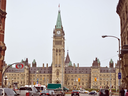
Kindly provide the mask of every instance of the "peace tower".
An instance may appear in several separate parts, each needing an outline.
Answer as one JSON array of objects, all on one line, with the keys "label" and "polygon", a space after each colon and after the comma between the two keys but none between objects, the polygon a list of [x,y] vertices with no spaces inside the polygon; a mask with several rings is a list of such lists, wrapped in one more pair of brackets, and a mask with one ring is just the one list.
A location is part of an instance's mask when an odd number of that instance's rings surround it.
[{"label": "peace tower", "polygon": [[61,18],[60,11],[58,11],[58,15],[57,20],[55,27],[55,29],[53,31],[53,42],[52,57],[52,83],[60,83],[64,82],[64,76],[65,78],[64,71],[65,71],[64,68],[64,64],[65,50],[65,34],[63,30]]}]

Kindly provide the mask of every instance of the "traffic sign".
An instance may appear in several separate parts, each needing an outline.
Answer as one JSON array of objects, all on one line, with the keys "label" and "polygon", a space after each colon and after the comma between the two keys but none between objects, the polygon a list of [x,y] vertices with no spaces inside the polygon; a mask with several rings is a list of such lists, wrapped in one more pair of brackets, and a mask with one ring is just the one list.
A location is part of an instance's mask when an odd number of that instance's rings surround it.
[{"label": "traffic sign", "polygon": [[97,78],[95,78],[94,81],[97,81]]},{"label": "traffic sign", "polygon": [[121,73],[118,73],[118,79],[121,79]]},{"label": "traffic sign", "polygon": [[34,84],[35,86],[35,81]]},{"label": "traffic sign", "polygon": [[80,78],[78,78],[78,82],[80,82]]},{"label": "traffic sign", "polygon": [[25,65],[18,63],[20,64],[16,64],[16,68],[18,69],[22,69],[24,66]]}]

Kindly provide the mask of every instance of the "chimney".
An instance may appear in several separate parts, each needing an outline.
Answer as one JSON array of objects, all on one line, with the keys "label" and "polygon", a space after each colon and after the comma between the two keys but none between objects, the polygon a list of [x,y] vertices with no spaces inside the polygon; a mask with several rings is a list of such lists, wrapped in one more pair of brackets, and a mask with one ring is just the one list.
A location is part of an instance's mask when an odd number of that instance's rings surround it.
[{"label": "chimney", "polygon": [[77,63],[77,67],[79,68],[79,63]]},{"label": "chimney", "polygon": [[47,69],[48,67],[48,62],[46,65]]},{"label": "chimney", "polygon": [[44,67],[44,62],[43,64],[43,69]]},{"label": "chimney", "polygon": [[75,68],[75,63],[73,63],[73,67]]}]

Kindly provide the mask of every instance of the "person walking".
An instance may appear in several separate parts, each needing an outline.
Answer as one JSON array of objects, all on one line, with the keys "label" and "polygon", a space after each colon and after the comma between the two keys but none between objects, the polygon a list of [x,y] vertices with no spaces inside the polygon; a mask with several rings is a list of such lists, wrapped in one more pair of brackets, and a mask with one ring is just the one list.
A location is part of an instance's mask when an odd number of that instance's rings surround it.
[{"label": "person walking", "polygon": [[121,91],[120,90],[121,96],[124,96],[125,92],[123,87]]},{"label": "person walking", "polygon": [[128,89],[125,95],[126,96],[128,96]]},{"label": "person walking", "polygon": [[124,96],[126,96],[127,90],[127,88],[125,88],[124,91],[125,91]]}]

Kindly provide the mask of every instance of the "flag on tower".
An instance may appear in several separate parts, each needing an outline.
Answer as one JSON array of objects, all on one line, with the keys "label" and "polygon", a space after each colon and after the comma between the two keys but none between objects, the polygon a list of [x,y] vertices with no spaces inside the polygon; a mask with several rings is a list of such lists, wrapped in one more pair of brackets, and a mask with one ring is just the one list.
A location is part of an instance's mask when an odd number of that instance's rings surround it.
[{"label": "flag on tower", "polygon": [[58,6],[60,9],[60,4]]}]

